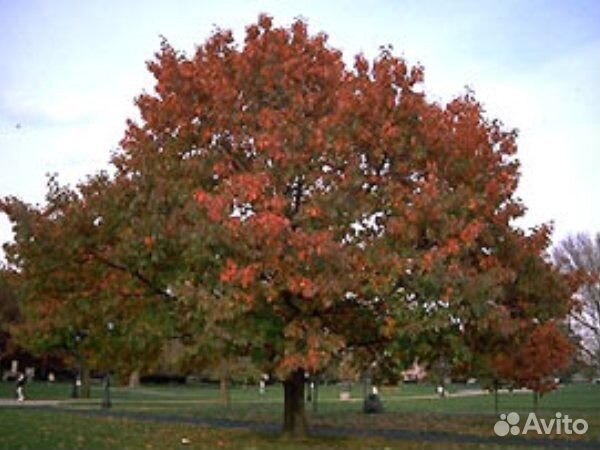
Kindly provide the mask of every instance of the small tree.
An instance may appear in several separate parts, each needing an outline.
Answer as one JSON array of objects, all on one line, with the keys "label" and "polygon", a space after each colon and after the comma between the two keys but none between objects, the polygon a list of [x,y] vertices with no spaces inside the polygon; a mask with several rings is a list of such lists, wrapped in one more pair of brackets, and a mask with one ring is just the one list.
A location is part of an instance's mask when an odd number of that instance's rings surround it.
[{"label": "small tree", "polygon": [[5,245],[8,263],[13,269],[24,320],[14,326],[15,335],[22,346],[36,353],[58,352],[66,355],[83,375],[83,394],[89,393],[88,375],[90,367],[105,370],[124,371],[155,359],[160,350],[164,338],[157,337],[165,328],[161,325],[169,316],[149,286],[123,269],[108,256],[114,251],[114,233],[116,228],[109,222],[119,220],[101,209],[109,204],[101,202],[115,199],[108,190],[108,178],[102,174],[91,179],[77,191],[59,185],[54,176],[49,179],[46,203],[42,208],[28,205],[15,198],[2,199],[0,206],[14,224],[15,242]]}]

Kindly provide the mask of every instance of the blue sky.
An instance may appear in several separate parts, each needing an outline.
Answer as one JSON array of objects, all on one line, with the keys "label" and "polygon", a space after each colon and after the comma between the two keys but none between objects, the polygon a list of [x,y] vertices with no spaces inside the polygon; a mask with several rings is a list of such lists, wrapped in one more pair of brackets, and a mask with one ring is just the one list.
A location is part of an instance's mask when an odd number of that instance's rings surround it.
[{"label": "blue sky", "polygon": [[[381,45],[392,44],[394,52],[426,67],[426,89],[431,98],[442,102],[462,92],[468,84],[490,115],[520,130],[519,151],[523,175],[519,192],[529,209],[522,227],[553,220],[556,226],[555,240],[577,231],[600,232],[600,208],[596,199],[600,189],[600,1],[517,0],[491,1],[281,1],[59,1],[0,0],[0,196],[16,195],[31,203],[43,201],[46,172],[59,172],[61,181],[73,183],[100,169],[107,168],[109,156],[123,134],[125,118],[135,116],[132,97],[153,85],[144,63],[158,48],[162,34],[178,49],[191,51],[209,36],[215,25],[231,29],[241,38],[244,26],[255,21],[260,12],[272,13],[278,25],[287,25],[298,15],[308,20],[311,32],[325,31],[330,37],[331,45],[342,50],[349,61],[358,51],[372,57]],[[0,243],[12,238],[8,222],[4,217],[0,218]]]}]

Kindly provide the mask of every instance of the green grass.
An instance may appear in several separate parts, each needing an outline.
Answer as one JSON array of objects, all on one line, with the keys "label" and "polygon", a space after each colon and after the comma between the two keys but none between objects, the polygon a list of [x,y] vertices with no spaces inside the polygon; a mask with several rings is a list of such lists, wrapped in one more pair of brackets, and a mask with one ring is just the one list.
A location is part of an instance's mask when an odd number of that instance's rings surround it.
[{"label": "green grass", "polygon": [[[300,441],[291,441],[280,437],[263,435],[234,430],[217,430],[188,425],[150,423],[107,418],[92,418],[79,416],[64,412],[52,412],[12,408],[0,409],[0,449],[31,450],[64,449],[98,450],[111,449],[136,450],[160,450],[165,449],[198,450],[202,449],[273,450],[359,449],[380,450],[402,449],[407,450],[431,450],[441,448],[450,450],[467,449],[488,449],[509,450],[514,448],[527,449],[524,445],[518,447],[474,444],[426,443],[408,441],[395,441],[375,438],[355,439],[331,438],[311,438]],[[185,445],[180,442],[184,437],[191,442]]]},{"label": "green grass", "polygon": [[[249,448],[261,449],[316,448],[382,449],[387,448],[425,449],[432,448],[509,448],[503,447],[440,443],[420,444],[409,441],[387,441],[380,439],[314,439],[298,444],[247,432],[227,430],[211,430],[192,425],[146,422],[134,419],[144,416],[159,418],[169,415],[190,419],[232,419],[276,423],[281,423],[283,407],[281,386],[269,386],[265,395],[260,395],[256,387],[236,387],[231,390],[232,405],[228,408],[220,403],[218,388],[214,385],[142,386],[134,389],[118,387],[112,389],[113,413],[126,414],[126,418],[90,417],[77,414],[79,410],[98,411],[102,391],[98,382],[93,387],[91,400],[70,400],[71,388],[68,384],[34,383],[27,384],[26,393],[29,399],[66,400],[55,413],[25,408],[0,408],[0,448],[133,448]],[[339,387],[334,385],[320,387],[318,411],[313,411],[311,402],[306,405],[310,426],[362,429],[404,430],[453,433],[457,435],[493,436],[492,429],[497,417],[494,413],[494,399],[491,394],[466,397],[429,398],[435,389],[427,385],[405,385],[399,388],[384,388],[381,393],[386,413],[378,415],[366,415],[361,412],[362,387],[356,385],[351,393],[355,401],[345,402],[339,401]],[[600,440],[600,385],[566,385],[540,399],[538,416],[552,417],[559,411],[572,417],[586,419],[591,427],[585,436],[559,436],[568,439]],[[500,411],[527,413],[533,409],[532,394],[516,392],[500,394]],[[13,398],[15,386],[11,383],[0,383],[0,398]],[[466,389],[477,389],[477,386],[454,385],[450,387],[451,393],[457,394]],[[179,444],[181,437],[188,437],[193,444],[183,446]]]},{"label": "green grass", "polygon": [[[241,413],[246,410],[256,412],[256,405],[269,416],[281,411],[283,394],[280,385],[269,386],[265,395],[260,395],[255,388],[234,387],[231,391],[232,409],[221,407],[218,389],[212,385],[142,386],[134,389],[117,387],[110,390],[115,407],[131,410],[161,410],[196,411],[210,416]],[[452,397],[441,399],[433,396],[433,387],[425,385],[409,385],[399,388],[384,388],[381,394],[387,413],[423,413],[494,415],[494,395],[481,395],[465,397]],[[573,415],[592,415],[600,410],[600,386],[582,384],[565,386],[545,396],[540,399],[538,412],[542,414],[553,414],[557,411]],[[356,387],[352,393],[353,401],[343,402],[339,400],[339,388],[335,386],[324,386],[319,389],[318,413],[322,415],[360,412],[362,389]],[[533,394],[516,391],[512,393],[500,393],[499,398],[500,412],[518,411],[527,413],[533,409]],[[32,399],[70,399],[70,387],[66,385],[49,385],[42,383],[32,383],[27,386],[27,396]],[[93,385],[91,401],[80,401],[79,403],[99,403],[102,393],[100,385]],[[0,390],[0,397],[12,397],[12,387],[2,386]],[[458,394],[462,391],[478,388],[453,385],[450,393]],[[308,402],[307,409],[312,412],[312,405]]]}]

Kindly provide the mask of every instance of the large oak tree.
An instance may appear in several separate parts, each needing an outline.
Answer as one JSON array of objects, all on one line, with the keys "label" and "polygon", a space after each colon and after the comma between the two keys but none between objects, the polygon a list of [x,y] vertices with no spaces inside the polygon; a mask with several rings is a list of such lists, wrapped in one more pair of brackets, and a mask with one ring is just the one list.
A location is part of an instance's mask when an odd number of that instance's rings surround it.
[{"label": "large oak tree", "polygon": [[[297,436],[306,433],[303,398],[305,373],[317,373],[347,354],[371,367],[373,361],[445,360],[469,365],[479,355],[490,355],[493,346],[480,344],[501,334],[504,349],[528,335],[537,346],[544,332],[515,332],[541,328],[554,337],[554,322],[570,309],[571,285],[542,258],[550,240],[547,226],[525,233],[512,224],[525,210],[515,193],[519,178],[515,132],[485,117],[483,109],[470,91],[445,105],[429,101],[423,91],[423,70],[384,50],[371,62],[359,54],[350,68],[322,34],[311,36],[300,19],[287,28],[275,28],[266,14],[247,28],[244,43],[236,43],[230,31],[219,30],[189,57],[164,42],[149,68],[156,80],[154,91],[137,97],[141,120],[128,122],[126,134],[112,160],[117,172],[104,186],[84,184],[73,200],[77,214],[84,214],[88,239],[77,244],[76,253],[100,273],[99,280],[111,278],[129,291],[110,298],[128,299],[134,292],[151,299],[149,309],[173,319],[155,323],[165,335],[176,333],[196,355],[215,351],[227,358],[248,354],[258,366],[279,376],[285,387],[284,431]],[[96,201],[103,213],[86,214]],[[569,350],[562,345],[557,351],[562,355]]]}]

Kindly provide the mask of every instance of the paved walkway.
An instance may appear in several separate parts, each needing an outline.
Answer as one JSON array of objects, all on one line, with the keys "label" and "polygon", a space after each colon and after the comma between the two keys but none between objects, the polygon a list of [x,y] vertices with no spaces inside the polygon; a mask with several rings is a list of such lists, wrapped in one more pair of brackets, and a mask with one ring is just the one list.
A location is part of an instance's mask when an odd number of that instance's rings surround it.
[{"label": "paved walkway", "polygon": [[61,400],[26,400],[22,402],[18,402],[17,400],[7,399],[0,398],[0,407],[10,406],[17,407],[57,407],[61,405],[66,404],[66,402]]},{"label": "paved walkway", "polygon": [[[48,406],[85,405],[96,404],[100,401],[97,399],[77,399],[45,400],[27,399],[23,402],[18,402],[14,399],[0,398],[0,406]],[[217,404],[221,403],[221,399],[137,399],[118,398],[113,400],[114,404],[200,404],[204,403],[209,404]],[[394,396],[393,401],[404,401],[421,400],[438,399],[440,395],[434,394],[422,394],[424,395],[402,396]],[[466,390],[453,393],[447,395],[448,398],[457,397],[466,397],[484,395],[488,395],[487,391],[475,390]],[[282,400],[279,399],[264,398],[266,399],[238,400],[235,403],[277,403]],[[319,403],[336,403],[341,401],[336,398],[327,398],[323,399],[319,399]],[[353,397],[343,402],[362,402],[363,398]]]}]

